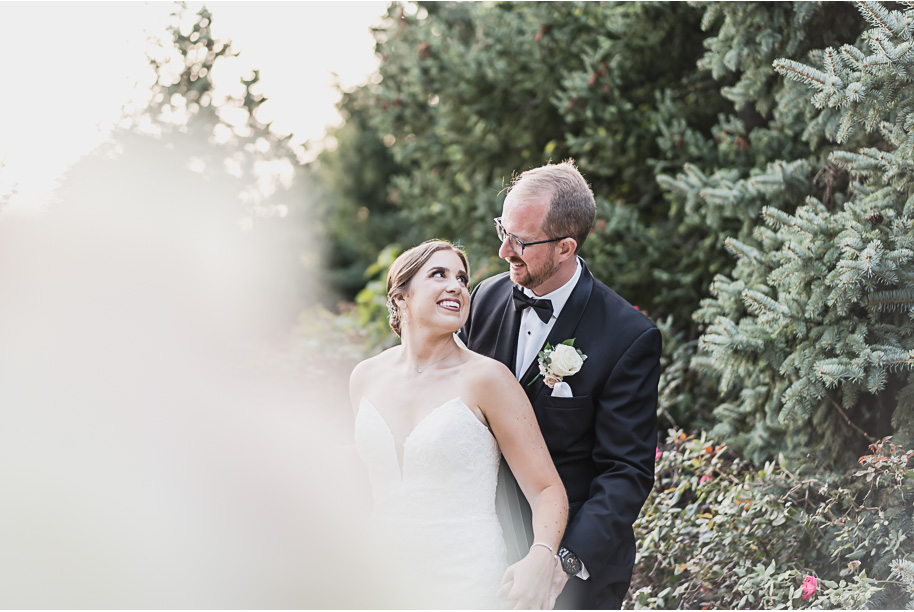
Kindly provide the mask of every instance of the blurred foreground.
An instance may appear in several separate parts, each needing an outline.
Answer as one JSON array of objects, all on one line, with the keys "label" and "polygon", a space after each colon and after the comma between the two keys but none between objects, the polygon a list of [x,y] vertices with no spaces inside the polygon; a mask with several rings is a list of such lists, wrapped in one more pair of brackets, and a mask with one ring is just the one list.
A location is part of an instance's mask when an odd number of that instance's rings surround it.
[{"label": "blurred foreground", "polygon": [[[41,217],[0,216],[0,550],[0,608],[357,608],[384,606],[384,573],[364,551],[365,477],[351,443],[351,413],[346,395],[347,369],[327,367],[333,348],[291,368],[275,367],[287,334],[277,322],[288,321],[287,289],[269,242],[239,230],[232,213],[199,203],[201,193],[180,184],[180,174],[146,174],[145,180],[93,173],[94,180],[124,180],[125,190],[106,197],[101,189],[64,188],[65,200]],[[383,567],[396,567],[387,552]]]}]

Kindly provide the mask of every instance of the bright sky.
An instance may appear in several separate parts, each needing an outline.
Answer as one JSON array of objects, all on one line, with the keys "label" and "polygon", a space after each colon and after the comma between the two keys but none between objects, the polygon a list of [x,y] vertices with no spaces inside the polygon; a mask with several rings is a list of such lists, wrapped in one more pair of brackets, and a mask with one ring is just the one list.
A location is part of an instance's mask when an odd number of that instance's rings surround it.
[{"label": "bright sky", "polygon": [[[4,93],[0,125],[0,196],[17,188],[9,208],[28,207],[47,199],[64,168],[103,142],[120,117],[122,107],[131,100],[140,100],[154,79],[144,54],[147,35],[162,35],[174,5],[170,2],[0,2],[0,56],[3,66]],[[231,81],[255,68],[260,70],[262,91],[269,99],[261,108],[263,121],[273,121],[276,131],[295,134],[294,143],[321,139],[326,125],[338,122],[332,72],[337,74],[344,88],[360,84],[377,68],[370,29],[386,13],[387,2],[246,2],[206,2],[213,15],[213,33],[220,38],[230,38],[239,55]],[[188,1],[188,10],[195,14],[204,3]]]}]

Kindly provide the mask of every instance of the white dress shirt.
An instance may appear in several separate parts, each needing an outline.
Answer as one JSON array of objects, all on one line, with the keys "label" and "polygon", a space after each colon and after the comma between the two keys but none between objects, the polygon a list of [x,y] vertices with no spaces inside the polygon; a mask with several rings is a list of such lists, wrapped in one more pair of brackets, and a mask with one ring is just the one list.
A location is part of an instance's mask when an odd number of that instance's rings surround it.
[{"label": "white dress shirt", "polygon": [[528,288],[521,288],[526,295],[538,299],[547,299],[552,302],[553,312],[551,318],[544,324],[532,307],[523,310],[518,335],[516,360],[515,365],[516,376],[519,381],[537,357],[556,321],[580,277],[582,270],[581,262],[576,257],[576,269],[571,279],[557,289],[543,296],[537,296]]}]

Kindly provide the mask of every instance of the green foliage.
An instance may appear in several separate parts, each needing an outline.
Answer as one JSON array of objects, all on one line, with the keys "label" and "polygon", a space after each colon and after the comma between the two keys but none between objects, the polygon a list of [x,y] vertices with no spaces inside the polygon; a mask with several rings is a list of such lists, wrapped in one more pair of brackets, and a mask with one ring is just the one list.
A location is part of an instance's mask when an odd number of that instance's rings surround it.
[{"label": "green foliage", "polygon": [[906,606],[907,610],[914,608],[914,562],[904,559],[892,561],[892,572],[889,578],[899,581],[909,597]]},{"label": "green foliage", "polygon": [[[500,193],[513,173],[551,160],[574,156],[597,195],[597,223],[582,251],[595,275],[654,318],[666,320],[670,335],[682,334],[682,346],[690,347],[709,321],[691,319],[717,277],[729,277],[735,268],[731,250],[750,244],[762,208],[791,212],[811,194],[828,205],[846,189],[847,177],[835,163],[816,173],[827,150],[815,150],[808,139],[809,113],[801,83],[779,79],[770,64],[779,57],[798,62],[825,41],[852,42],[863,29],[852,6],[809,3],[571,3],[440,3],[391,6],[385,23],[376,30],[381,77],[346,96],[343,108],[349,119],[338,135],[339,148],[320,159],[326,187],[334,196],[329,212],[336,283],[349,296],[366,281],[357,272],[369,266],[385,243],[411,245],[434,236],[456,240],[468,249],[476,282],[500,270],[491,219],[500,209]],[[707,421],[713,388],[694,379],[698,370],[720,376],[718,365],[701,356],[692,372],[682,366],[692,356],[681,350],[675,363],[679,386],[691,392],[668,395],[667,414],[681,425]],[[741,412],[740,419],[730,421],[734,435],[747,432],[757,413],[733,398],[741,389],[729,387],[721,411]],[[780,435],[753,431],[733,444],[771,451]],[[750,286],[759,309],[771,295]],[[748,393],[760,398],[759,384]]]},{"label": "green foliage", "polygon": [[352,299],[365,285],[367,279],[365,270],[386,246],[397,241],[403,227],[409,226],[406,218],[395,205],[396,197],[389,189],[390,178],[401,170],[378,133],[369,126],[368,118],[371,103],[364,90],[359,89],[344,94],[338,107],[346,122],[333,133],[337,146],[324,149],[318,156],[316,177],[321,191],[318,213],[322,239],[329,245],[325,265],[329,269],[327,280],[346,299]]},{"label": "green foliage", "polygon": [[[846,142],[854,126],[861,125],[867,134],[854,142],[858,148],[826,152],[832,168],[846,168],[850,176],[825,201],[808,193],[794,212],[782,204],[769,202],[760,210],[764,224],[725,242],[738,262],[731,275],[718,275],[694,317],[707,326],[695,366],[717,374],[721,396],[728,398],[714,413],[720,421],[714,431],[759,460],[780,450],[803,454],[814,448],[822,461],[835,460],[872,440],[894,433],[910,441],[914,422],[914,328],[909,324],[914,310],[913,208],[909,203],[912,188],[910,135],[914,113],[914,92],[902,86],[914,66],[914,53],[907,53],[914,12],[896,13],[871,2],[859,6],[862,16],[877,26],[863,33],[856,46],[844,45],[840,54],[829,47],[820,56],[823,70],[785,59],[775,62],[776,70],[817,90],[807,103],[820,111],[804,135],[813,139],[812,126],[828,141]],[[859,50],[867,46],[873,51],[869,57]],[[807,427],[789,426],[801,419]],[[876,138],[875,146],[865,146],[866,141]]]},{"label": "green foliage", "polygon": [[659,383],[658,420],[660,427],[669,426],[679,429],[684,423],[713,424],[711,413],[715,405],[716,396],[714,385],[706,378],[698,376],[691,370],[690,364],[697,347],[698,341],[689,339],[685,330],[675,330],[672,314],[664,319],[656,322],[662,336],[664,350],[661,359],[661,371]]},{"label": "green foliage", "polygon": [[[776,57],[804,58],[816,40],[839,38],[853,40],[860,28],[847,19],[848,7],[836,5],[827,9],[820,3],[748,3],[695,3],[706,9],[701,26],[712,33],[703,41],[707,51],[697,63],[720,81],[718,94],[734,103],[736,114],[719,111],[718,122],[703,134],[687,130],[673,141],[693,143],[679,165],[658,166],[655,174],[669,206],[675,252],[666,259],[667,274],[654,274],[665,283],[661,292],[669,291],[668,298],[687,305],[690,317],[715,276],[733,269],[723,246],[727,236],[749,237],[762,205],[790,209],[814,187],[811,172],[817,161],[800,137],[804,129],[802,115],[796,110],[787,114],[778,102],[796,96],[790,84],[784,85],[771,70],[770,63]],[[667,114],[671,126],[680,123],[675,105]]]},{"label": "green foliage", "polygon": [[365,272],[369,281],[356,297],[354,313],[354,324],[361,332],[363,336],[363,344],[367,349],[379,347],[385,348],[393,344],[392,332],[389,326],[389,313],[387,307],[387,270],[403,249],[398,245],[390,245],[380,252],[375,263]]},{"label": "green foliage", "polygon": [[[813,88],[817,93],[811,98],[812,106],[823,111],[818,114],[807,130],[820,129],[828,140],[840,143],[846,142],[853,127],[862,124],[867,133],[875,131],[886,118],[900,113],[901,123],[910,114],[910,95],[905,92],[910,80],[908,74],[911,58],[910,12],[891,11],[876,2],[862,2],[858,5],[860,13],[872,27],[864,33],[855,45],[845,44],[838,49],[830,46],[816,54],[824,70],[820,70],[789,59],[780,59],[773,63],[779,73]],[[896,139],[902,133],[896,131]]]},{"label": "green foliage", "polygon": [[[477,281],[503,269],[496,261],[497,244],[491,222],[501,208],[501,193],[514,173],[551,161],[573,156],[597,194],[599,222],[583,250],[597,276],[657,316],[674,309],[678,320],[688,324],[688,311],[675,284],[677,271],[669,276],[671,296],[657,297],[655,274],[663,273],[672,256],[665,210],[653,173],[653,165],[672,168],[687,160],[682,139],[708,149],[699,131],[709,129],[724,105],[708,75],[693,68],[701,53],[700,12],[683,3],[569,3],[436,3],[407,7],[392,4],[386,24],[377,30],[377,50],[382,58],[379,81],[353,93],[364,102],[363,115],[398,166],[381,196],[390,207],[377,207],[379,215],[398,218],[396,241],[407,246],[438,235],[466,245]],[[373,259],[361,253],[358,260],[366,267]],[[339,188],[352,200],[353,189]]]},{"label": "green foliage", "polygon": [[[655,319],[664,336],[658,417],[675,428],[659,464],[657,487],[637,526],[641,544],[633,587],[635,605],[666,608],[897,607],[911,602],[911,475],[906,465],[914,435],[914,182],[912,9],[873,3],[447,3],[391,4],[386,21],[376,31],[381,77],[344,97],[347,124],[337,133],[338,149],[321,156],[319,171],[334,199],[327,213],[336,248],[337,285],[357,296],[354,308],[335,321],[335,333],[347,334],[365,354],[392,344],[384,302],[383,270],[398,250],[382,253],[384,244],[409,246],[435,236],[465,244],[476,282],[501,270],[492,222],[512,173],[573,156],[596,194],[597,220],[582,252],[594,274]],[[804,600],[803,582],[815,576],[818,591]],[[678,432],[711,429],[695,439]],[[848,468],[862,454],[859,471]]]},{"label": "green foliage", "polygon": [[[699,333],[690,317],[713,274],[733,265],[700,223],[683,223],[682,215],[670,215],[654,175],[696,160],[708,165],[717,158],[717,143],[708,133],[728,106],[708,72],[694,67],[703,52],[699,10],[684,3],[439,3],[391,6],[386,22],[376,30],[377,51],[381,57],[380,78],[343,98],[347,124],[337,135],[337,150],[321,157],[318,172],[333,198],[329,217],[342,221],[333,229],[337,286],[350,296],[358,284],[357,269],[369,267],[385,243],[412,245],[434,236],[453,240],[467,248],[475,283],[503,269],[491,220],[500,212],[502,193],[514,172],[573,156],[595,190],[598,220],[582,252],[594,274],[654,318],[672,317],[670,331],[694,340]],[[728,135],[719,147],[739,152]],[[688,422],[688,408],[675,406],[673,410]],[[687,383],[696,392],[710,387]]]},{"label": "green foliage", "polygon": [[760,118],[769,117],[780,103],[779,95],[782,85],[770,69],[771,62],[779,57],[800,58],[809,50],[836,40],[846,39],[851,42],[857,30],[854,12],[849,3],[836,3],[823,7],[822,3],[810,2],[770,3],[762,2],[720,3],[703,2],[695,3],[707,8],[702,23],[703,29],[708,30],[715,22],[722,21],[716,35],[708,37],[704,43],[709,52],[698,64],[710,70],[716,79],[737,78],[736,82],[722,88],[723,95],[732,101],[738,110],[752,106]]},{"label": "green foliage", "polygon": [[[858,609],[871,606],[896,607],[910,599],[911,591],[896,582],[899,567],[907,568],[914,549],[911,501],[914,490],[914,471],[906,465],[914,453],[885,440],[871,446],[871,453],[859,459],[866,468],[848,476],[814,472],[816,467],[799,464],[795,473],[780,463],[768,462],[759,470],[710,438],[689,436],[678,430],[671,430],[665,444],[658,451],[655,487],[635,527],[640,541],[631,594],[635,607],[705,609],[768,609],[791,608]],[[818,589],[808,600],[803,598],[802,584],[805,576],[817,577]]]},{"label": "green foliage", "polygon": [[[675,428],[658,464],[657,486],[636,527],[641,542],[633,587],[635,605],[661,608],[898,607],[912,602],[912,474],[907,465],[914,429],[914,227],[912,9],[871,3],[444,3],[394,4],[376,34],[381,77],[344,97],[347,124],[337,134],[338,148],[319,159],[326,189],[335,198],[327,213],[336,253],[337,285],[356,296],[355,305],[332,328],[366,354],[394,342],[386,323],[383,272],[399,248],[436,236],[465,244],[476,282],[500,270],[492,222],[512,173],[573,156],[596,194],[597,221],[582,251],[595,275],[657,320],[664,338],[658,417]],[[816,577],[818,590],[806,600],[802,584]],[[695,438],[679,432],[705,426],[712,431]]]},{"label": "green foliage", "polygon": [[390,328],[387,306],[386,274],[389,267],[402,251],[399,245],[394,244],[382,249],[376,260],[364,273],[368,281],[358,293],[354,301],[337,316],[332,316],[322,307],[314,307],[302,313],[296,331],[297,336],[316,346],[339,346],[339,353],[359,361],[395,344],[396,338]]}]

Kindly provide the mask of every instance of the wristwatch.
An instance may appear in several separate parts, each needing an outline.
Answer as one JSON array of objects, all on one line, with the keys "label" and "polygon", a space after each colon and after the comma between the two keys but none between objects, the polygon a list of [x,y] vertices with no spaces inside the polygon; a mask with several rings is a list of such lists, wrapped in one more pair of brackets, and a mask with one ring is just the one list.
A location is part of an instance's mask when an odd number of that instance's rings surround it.
[{"label": "wristwatch", "polygon": [[564,571],[570,576],[575,576],[582,570],[582,563],[575,554],[563,546],[559,549],[558,556]]}]

